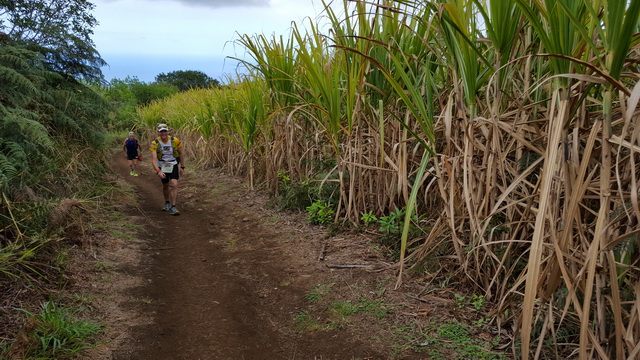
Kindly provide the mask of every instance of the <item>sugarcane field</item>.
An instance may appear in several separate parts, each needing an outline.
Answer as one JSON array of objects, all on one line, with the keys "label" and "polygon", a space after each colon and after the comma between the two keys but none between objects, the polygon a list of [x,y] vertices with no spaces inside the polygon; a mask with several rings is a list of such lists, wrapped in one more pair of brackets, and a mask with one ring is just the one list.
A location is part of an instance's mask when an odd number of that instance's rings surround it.
[{"label": "sugarcane field", "polygon": [[[318,15],[287,20],[286,32],[243,33],[238,22],[231,42],[235,55],[225,57],[234,71],[215,78],[200,70],[163,70],[151,81],[134,73],[110,80],[99,24],[110,22],[105,9],[146,5],[140,26],[167,11],[177,22],[163,27],[177,30],[182,11],[194,11],[186,22],[205,29],[207,24],[258,13],[266,20],[287,1],[171,0],[152,8],[151,0],[16,0],[0,4],[0,359],[93,359],[97,360],[180,359],[350,360],[435,359],[640,359],[640,0],[321,0]],[[119,10],[119,30],[106,33],[115,39],[133,13]],[[161,33],[167,47],[192,39]],[[166,65],[185,54],[155,55]],[[301,0],[280,13],[305,7]],[[139,69],[155,71],[150,60]],[[147,35],[124,35],[150,42]]]}]

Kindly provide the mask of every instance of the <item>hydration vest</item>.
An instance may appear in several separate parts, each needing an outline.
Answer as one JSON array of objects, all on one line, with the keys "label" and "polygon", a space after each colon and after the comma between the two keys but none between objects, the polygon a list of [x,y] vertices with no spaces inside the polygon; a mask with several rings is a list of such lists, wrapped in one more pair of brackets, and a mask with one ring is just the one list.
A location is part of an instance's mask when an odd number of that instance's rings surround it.
[{"label": "hydration vest", "polygon": [[[163,144],[161,141],[160,137],[159,137],[152,141],[157,145],[156,148],[157,159],[162,161],[162,148]],[[174,144],[174,137],[170,135],[170,139],[173,152],[173,157],[177,159],[178,159],[179,154],[178,156],[177,148]]]},{"label": "hydration vest", "polygon": [[133,153],[137,152],[138,143],[137,139],[129,139],[129,138],[125,140],[125,145],[128,153]]}]

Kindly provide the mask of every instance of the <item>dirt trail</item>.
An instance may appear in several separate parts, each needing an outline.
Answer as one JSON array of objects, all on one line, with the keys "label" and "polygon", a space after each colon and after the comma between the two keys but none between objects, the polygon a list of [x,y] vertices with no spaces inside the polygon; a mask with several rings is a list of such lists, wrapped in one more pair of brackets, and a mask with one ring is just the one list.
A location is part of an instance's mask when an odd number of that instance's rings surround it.
[{"label": "dirt trail", "polygon": [[[127,311],[149,319],[149,323],[122,330],[124,335],[117,348],[111,351],[113,359],[327,359],[383,359],[388,357],[376,353],[371,346],[356,339],[345,329],[299,333],[293,330],[295,317],[306,304],[305,296],[317,283],[317,275],[324,267],[316,263],[324,236],[318,229],[314,235],[296,229],[266,211],[263,202],[236,180],[214,172],[194,174],[189,168],[181,180],[178,205],[182,215],[174,217],[160,210],[163,201],[160,182],[150,169],[146,161],[140,166],[143,174],[138,177],[129,176],[126,160],[120,155],[113,158],[117,173],[135,186],[140,208],[145,216],[141,224],[145,230],[140,233],[142,260],[139,264],[121,264],[121,270],[143,279],[142,284],[129,290],[129,301],[123,305]],[[134,214],[139,211],[131,204],[129,211]],[[310,247],[311,251],[298,248],[301,244]]]}]

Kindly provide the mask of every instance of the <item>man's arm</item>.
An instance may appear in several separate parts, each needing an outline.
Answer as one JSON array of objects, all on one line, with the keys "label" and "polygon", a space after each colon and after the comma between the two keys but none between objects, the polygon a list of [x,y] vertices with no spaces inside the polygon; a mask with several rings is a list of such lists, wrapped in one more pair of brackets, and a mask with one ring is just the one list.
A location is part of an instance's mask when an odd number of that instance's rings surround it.
[{"label": "man's arm", "polygon": [[154,170],[156,173],[160,178],[165,178],[166,175],[161,171],[158,161],[156,152],[152,150],[151,152],[150,150],[150,156],[152,160],[152,163]]},{"label": "man's arm", "polygon": [[159,143],[158,143],[154,140],[151,144],[149,148],[150,154],[150,156],[152,163],[153,168],[156,173],[160,178],[164,178],[165,174],[161,171],[157,157],[157,153],[156,152],[158,149]]},{"label": "man's arm", "polygon": [[180,163],[181,167],[185,167],[184,155],[183,154],[182,149],[181,147],[177,149],[177,153],[179,158],[180,158]]},{"label": "man's arm", "polygon": [[177,153],[180,159],[179,168],[180,166],[179,173],[181,176],[184,171],[185,165],[185,163],[184,158],[182,150],[182,146],[181,146],[176,149],[177,151]]},{"label": "man's arm", "polygon": [[159,171],[159,166],[156,152],[152,150],[151,152],[150,150],[150,157],[152,161],[152,165],[154,169],[154,172],[155,170],[157,174]]}]

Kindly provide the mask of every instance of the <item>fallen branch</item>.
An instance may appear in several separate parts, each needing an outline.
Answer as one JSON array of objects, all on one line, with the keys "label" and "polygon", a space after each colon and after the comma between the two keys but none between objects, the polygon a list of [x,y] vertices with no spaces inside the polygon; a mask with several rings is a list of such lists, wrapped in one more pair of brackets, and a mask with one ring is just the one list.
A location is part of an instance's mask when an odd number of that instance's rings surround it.
[{"label": "fallen branch", "polygon": [[348,264],[327,264],[326,266],[329,268],[373,268],[377,266],[378,265],[368,265]]},{"label": "fallen branch", "polygon": [[427,294],[423,295],[420,297],[415,296],[408,294],[406,294],[406,296],[415,300],[426,303],[431,303],[435,302],[447,304],[452,304],[455,302],[454,301],[450,299],[442,298]]}]

